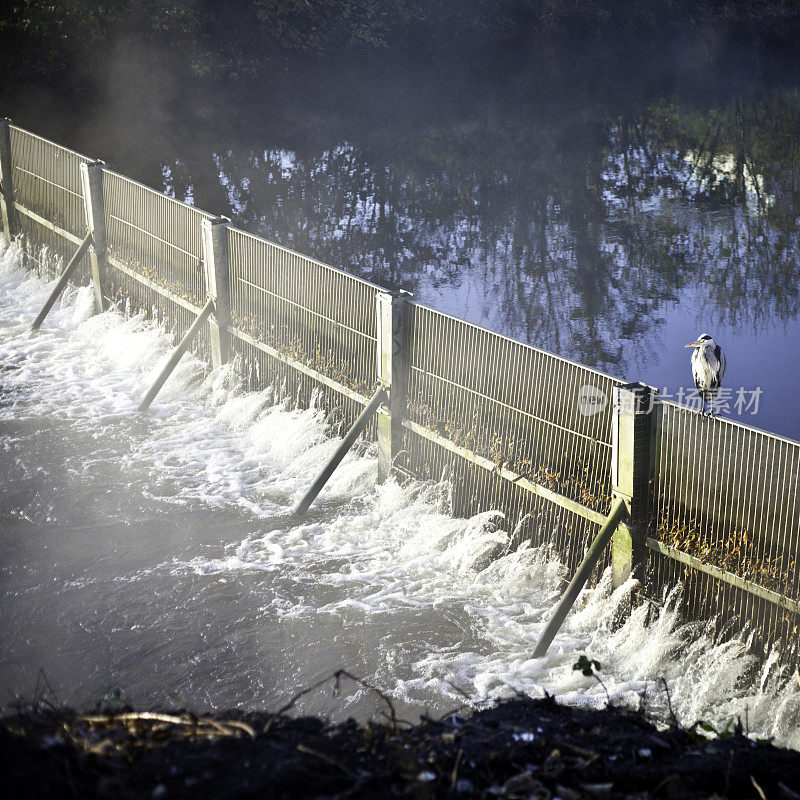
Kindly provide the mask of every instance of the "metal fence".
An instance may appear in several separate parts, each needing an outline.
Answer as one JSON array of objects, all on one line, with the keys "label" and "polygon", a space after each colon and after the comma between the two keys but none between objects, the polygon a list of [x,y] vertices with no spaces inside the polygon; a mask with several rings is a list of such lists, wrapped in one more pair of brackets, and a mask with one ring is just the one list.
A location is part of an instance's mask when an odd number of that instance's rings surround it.
[{"label": "metal fence", "polygon": [[[620,413],[610,401],[617,379],[408,301],[406,355],[407,387],[392,384],[392,392],[406,391],[399,453],[392,455],[400,473],[450,482],[452,511],[463,516],[490,509],[502,511],[514,545],[524,540],[547,545],[572,569],[581,560],[589,541],[608,514],[616,487],[612,485],[613,466],[621,464],[618,436]],[[800,597],[797,557],[800,534],[800,444],[724,420],[708,419],[678,405],[657,403],[652,437],[639,437],[630,457],[650,498],[645,516],[625,534],[646,538],[646,583],[652,597],[679,581],[683,586],[683,608],[690,615],[716,619],[720,631],[752,626],[759,644],[778,644],[786,655],[797,652]],[[251,389],[271,386],[302,403],[321,390],[322,406],[341,427],[361,410],[379,380],[382,341],[376,304],[381,288],[227,225],[225,229],[226,285],[231,313],[225,327],[233,357]],[[168,321],[179,335],[189,327],[208,298],[209,258],[202,228],[212,216],[106,169],[101,177],[108,257],[102,292],[128,307]],[[17,231],[29,242],[69,257],[87,230],[80,164],[91,160],[11,125],[6,126],[11,176],[3,169],[3,196],[17,212]],[[210,356],[210,330],[207,325],[197,352]],[[601,401],[595,408],[580,405],[587,398]],[[91,274],[84,264],[79,280],[87,281]],[[373,425],[366,435],[377,438],[380,425]]]},{"label": "metal fence", "polygon": [[228,228],[228,251],[230,310],[234,349],[243,356],[251,385],[282,384],[291,377],[306,397],[325,379],[325,389],[336,394],[335,404],[350,418],[359,411],[362,400],[373,391],[376,383],[376,297],[378,287],[321,263],[239,230]]},{"label": "metal fence", "polygon": [[651,581],[658,592],[680,580],[684,585],[683,604],[692,614],[705,608],[715,610],[719,625],[743,620],[761,632],[764,643],[778,642],[794,651],[797,646],[797,627],[800,622],[800,576],[796,565],[800,543],[800,443],[721,419],[712,419],[672,403],[661,403],[657,441],[653,517],[648,545],[652,552]]},{"label": "metal fence", "polygon": [[[436,478],[446,471],[453,485],[454,512],[468,515],[488,507],[502,511],[517,536],[552,545],[571,568],[576,566],[599,523],[574,512],[577,505],[606,515],[611,506],[611,403],[592,415],[580,407],[581,391],[590,386],[607,399],[620,381],[593,370],[414,303],[408,397],[410,429],[407,447],[412,473]],[[574,502],[576,506],[556,505],[551,499],[522,487],[532,483]],[[426,435],[427,430],[438,435],[436,440]],[[466,457],[460,449],[481,459]]]},{"label": "metal fence", "polygon": [[[71,256],[75,245],[87,232],[79,164],[91,160],[78,153],[60,146],[11,124],[9,131],[11,150],[13,155],[11,180],[16,204],[32,213],[18,215],[19,229],[28,245],[26,258],[41,267],[56,267]],[[85,281],[89,274],[88,260],[85,256],[79,267],[79,274]],[[41,259],[42,247],[46,248],[45,259]],[[62,232],[69,234],[70,238],[65,237]]]},{"label": "metal fence", "polygon": [[205,291],[201,234],[201,220],[212,216],[162,194],[109,170],[104,170],[103,182],[108,252],[118,263],[198,307],[205,304]]},{"label": "metal fence", "polygon": [[10,133],[12,150],[14,157],[12,180],[17,201],[46,220],[82,238],[86,227],[80,171],[80,163],[89,159],[71,150],[59,146],[15,126],[11,126]]},{"label": "metal fence", "polygon": [[[143,311],[149,318],[169,322],[179,337],[187,330],[206,301],[201,234],[201,220],[213,216],[166,196],[110,170],[103,170],[103,193],[109,266],[103,288],[106,294],[132,311]],[[209,332],[207,322],[193,346],[196,352],[205,358],[209,352]]]}]

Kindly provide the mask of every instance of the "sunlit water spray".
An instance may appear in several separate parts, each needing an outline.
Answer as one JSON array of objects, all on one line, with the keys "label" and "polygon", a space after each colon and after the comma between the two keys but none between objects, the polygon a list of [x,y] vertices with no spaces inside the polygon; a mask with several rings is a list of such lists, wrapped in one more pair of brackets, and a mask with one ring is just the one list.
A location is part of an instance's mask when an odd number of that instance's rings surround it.
[{"label": "sunlit water spray", "polygon": [[[742,641],[714,644],[701,626],[682,624],[671,602],[657,615],[638,607],[620,628],[614,623],[631,587],[612,592],[608,576],[582,596],[544,659],[529,658],[565,576],[560,563],[525,545],[512,549],[493,512],[463,520],[450,517],[447,484],[375,485],[376,455],[368,444],[347,456],[303,523],[274,528],[274,518],[291,508],[336,446],[318,409],[298,410],[273,390],[245,394],[227,369],[207,374],[199,360],[186,356],[146,416],[135,412],[140,398],[167,356],[173,337],[162,326],[112,310],[93,317],[90,289],[70,290],[36,335],[27,330],[52,285],[20,269],[18,249],[0,243],[0,465],[3,566],[0,572],[0,683],[8,698],[32,696],[40,668],[61,700],[80,706],[93,705],[113,686],[137,706],[278,708],[296,692],[342,667],[389,693],[401,717],[447,712],[460,704],[547,691],[567,703],[602,707],[607,702],[604,687],[571,668],[580,652],[601,661],[603,680],[614,704],[647,709],[664,721],[668,715],[665,678],[674,710],[684,724],[703,718],[720,727],[739,715],[752,732],[800,749],[798,685],[781,674],[773,658],[756,668]],[[365,718],[383,709],[381,700],[364,687],[346,686],[341,693],[311,692],[297,703],[301,712]]]}]

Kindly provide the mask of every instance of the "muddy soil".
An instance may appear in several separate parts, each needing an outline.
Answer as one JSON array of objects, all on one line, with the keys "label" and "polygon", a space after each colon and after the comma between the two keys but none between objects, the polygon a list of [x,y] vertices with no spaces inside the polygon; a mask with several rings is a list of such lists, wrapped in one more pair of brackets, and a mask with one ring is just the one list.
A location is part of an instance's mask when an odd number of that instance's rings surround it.
[{"label": "muddy soil", "polygon": [[640,715],[621,710],[585,711],[561,706],[552,699],[521,698],[465,715],[455,714],[410,725],[395,719],[390,704],[382,722],[328,724],[321,719],[240,711],[200,716],[185,711],[165,712],[122,710],[84,713],[40,705],[0,718],[0,772],[7,797],[32,798],[257,798],[534,798],[538,800],[590,798],[746,798],[788,800],[800,799],[800,754],[747,738],[739,729],[716,732],[707,727],[657,729]]}]

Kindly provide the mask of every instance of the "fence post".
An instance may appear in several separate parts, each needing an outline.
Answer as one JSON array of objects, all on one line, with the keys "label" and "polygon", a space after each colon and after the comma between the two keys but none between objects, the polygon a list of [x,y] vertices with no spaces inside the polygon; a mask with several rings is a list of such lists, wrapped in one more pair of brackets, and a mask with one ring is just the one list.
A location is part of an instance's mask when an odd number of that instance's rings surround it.
[{"label": "fence post", "polygon": [[389,476],[397,458],[403,449],[403,420],[406,416],[410,355],[410,321],[411,315],[410,294],[401,292],[380,292],[376,295],[377,309],[377,373],[380,384],[389,391],[388,413],[378,413],[378,442],[379,448],[378,481],[383,483]]},{"label": "fence post", "polygon": [[16,227],[16,210],[14,206],[14,198],[12,174],[12,163],[10,132],[11,121],[4,117],[0,122],[0,203],[2,214],[3,231],[9,242]]},{"label": "fence post", "polygon": [[213,367],[218,367],[229,360],[230,344],[229,328],[230,324],[230,305],[228,255],[228,228],[231,222],[226,216],[202,219],[202,237],[203,257],[207,295],[214,300],[215,310],[209,321]]},{"label": "fence post", "polygon": [[626,524],[617,528],[612,541],[612,571],[614,588],[621,585],[632,575],[642,580],[647,557],[646,540],[650,517],[651,499],[650,484],[655,463],[654,450],[655,437],[654,410],[657,393],[655,389],[640,383],[632,383],[613,388],[614,409],[612,423],[612,490],[614,499],[623,499],[627,507],[628,517]]},{"label": "fence post", "polygon": [[102,161],[80,163],[81,180],[87,226],[92,235],[93,243],[89,253],[90,259],[92,279],[94,286],[96,305],[101,313],[105,307],[102,288],[103,276],[108,275],[106,226],[103,193],[103,171],[106,163]]}]

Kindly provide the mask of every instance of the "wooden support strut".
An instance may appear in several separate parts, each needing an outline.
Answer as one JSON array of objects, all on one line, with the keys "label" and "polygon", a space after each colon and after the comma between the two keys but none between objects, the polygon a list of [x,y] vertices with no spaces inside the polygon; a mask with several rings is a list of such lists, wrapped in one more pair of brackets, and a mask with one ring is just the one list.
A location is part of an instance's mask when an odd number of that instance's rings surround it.
[{"label": "wooden support strut", "polygon": [[624,498],[618,498],[614,504],[610,513],[591,545],[583,561],[580,565],[556,607],[554,612],[544,629],[533,653],[534,658],[544,657],[549,647],[582,589],[600,558],[605,547],[610,540],[620,522],[627,516],[627,508]]},{"label": "wooden support strut", "polygon": [[141,412],[147,410],[191,343],[194,337],[214,309],[214,302],[211,298],[202,309],[189,329],[174,350],[153,384],[143,398],[137,410]]},{"label": "wooden support strut", "polygon": [[32,325],[30,330],[34,331],[38,330],[54,304],[66,286],[70,277],[89,248],[93,240],[92,232],[88,232],[86,236],[60,276],[57,283]]},{"label": "wooden support strut", "polygon": [[360,434],[381,405],[387,398],[386,388],[381,387],[372,397],[343,439],[340,445],[304,496],[294,509],[291,516],[298,517],[303,516]]}]

